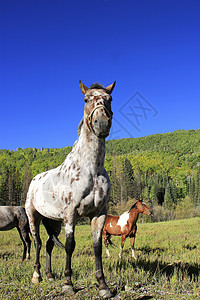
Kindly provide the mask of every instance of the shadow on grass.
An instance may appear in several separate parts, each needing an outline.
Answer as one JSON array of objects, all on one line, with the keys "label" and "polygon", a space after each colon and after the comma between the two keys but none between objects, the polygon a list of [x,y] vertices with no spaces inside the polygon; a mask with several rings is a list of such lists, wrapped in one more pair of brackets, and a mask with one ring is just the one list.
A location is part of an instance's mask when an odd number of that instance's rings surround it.
[{"label": "shadow on grass", "polygon": [[[131,260],[129,260],[129,262],[132,266],[134,268],[138,267],[146,271],[149,271],[152,275],[156,274],[161,275],[159,274],[164,274],[168,277],[171,277],[174,273],[175,270],[179,272],[179,271],[183,274],[187,274],[190,278],[190,280],[194,279],[198,279],[198,277],[200,274],[200,269],[199,264],[195,263],[191,264],[187,263],[183,263],[180,261],[173,261],[175,262],[169,264],[162,262],[157,259],[153,262],[149,261],[145,258],[146,259],[142,259],[140,256],[136,262]],[[146,247],[142,248],[137,249],[141,251],[142,251],[143,254],[158,253],[164,252],[165,250],[161,248],[155,248]]]},{"label": "shadow on grass", "polygon": [[1,253],[0,254],[0,259],[2,259],[6,261],[14,257],[15,257],[15,253],[6,251],[7,252]]}]

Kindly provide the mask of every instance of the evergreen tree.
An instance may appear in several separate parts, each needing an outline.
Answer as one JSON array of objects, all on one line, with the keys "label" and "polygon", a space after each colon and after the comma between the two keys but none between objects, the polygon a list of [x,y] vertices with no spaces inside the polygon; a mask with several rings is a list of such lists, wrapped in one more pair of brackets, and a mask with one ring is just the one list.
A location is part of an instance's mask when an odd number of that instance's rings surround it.
[{"label": "evergreen tree", "polygon": [[134,192],[133,194],[135,199],[142,199],[142,197],[144,185],[141,178],[141,172],[139,166],[137,165],[134,171]]},{"label": "evergreen tree", "polygon": [[193,204],[195,204],[195,183],[194,176],[193,176],[189,178],[189,195],[192,200]]},{"label": "evergreen tree", "polygon": [[9,169],[7,165],[4,165],[1,170],[0,188],[0,205],[4,206],[6,205],[10,205],[8,204],[9,202],[9,193],[8,189],[9,175]]},{"label": "evergreen tree", "polygon": [[173,202],[171,190],[170,184],[169,183],[165,189],[164,202],[163,204],[165,208],[172,209],[173,207]]},{"label": "evergreen tree", "polygon": [[120,167],[120,164],[119,157],[115,155],[115,151],[113,150],[112,168],[110,175],[111,186],[110,201],[110,206],[111,206],[115,205],[121,201],[121,185],[120,180],[117,174],[118,171]]},{"label": "evergreen tree", "polygon": [[130,162],[126,157],[123,164],[123,172],[122,177],[124,190],[123,195],[124,201],[126,202],[128,201],[128,197],[133,198],[134,196],[134,174],[132,166]]},{"label": "evergreen tree", "polygon": [[196,206],[200,204],[200,166],[197,171],[196,177],[195,180],[194,197],[194,205]]},{"label": "evergreen tree", "polygon": [[18,169],[17,169],[14,175],[14,205],[18,205],[21,206],[22,204],[22,183],[20,177],[20,173]]},{"label": "evergreen tree", "polygon": [[23,206],[25,203],[28,190],[30,183],[32,179],[32,175],[30,169],[28,165],[26,165],[24,174],[23,178],[22,189],[22,196],[21,198]]}]

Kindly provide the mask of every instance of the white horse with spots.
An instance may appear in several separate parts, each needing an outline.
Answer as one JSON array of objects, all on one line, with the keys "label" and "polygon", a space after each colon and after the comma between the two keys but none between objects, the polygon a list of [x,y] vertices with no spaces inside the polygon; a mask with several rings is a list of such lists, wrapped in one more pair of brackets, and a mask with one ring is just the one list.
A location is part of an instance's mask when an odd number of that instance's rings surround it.
[{"label": "white horse with spots", "polygon": [[39,258],[41,243],[39,232],[39,227],[41,219],[49,235],[46,248],[47,254],[46,273],[49,279],[53,279],[53,275],[51,269],[51,254],[54,244],[60,232],[61,223],[64,219],[64,224],[66,236],[66,242],[65,246],[66,254],[66,267],[65,272],[66,280],[63,289],[68,291],[73,292],[71,277],[72,272],[71,267],[71,257],[75,247],[74,234],[76,219],[85,216],[89,217],[91,221],[91,227],[96,265],[96,277],[99,282],[100,296],[109,297],[109,290],[105,282],[102,265],[102,231],[105,221],[107,213],[107,202],[110,190],[110,180],[104,168],[105,146],[105,139],[108,135],[110,130],[112,120],[111,101],[111,94],[115,85],[115,82],[106,88],[100,85],[95,84],[88,88],[80,82],[80,88],[85,97],[84,117],[81,123],[80,135],[78,140],[74,145],[71,152],[68,155],[62,165],[54,169],[38,175],[33,179],[30,185],[25,206],[29,221],[31,233],[35,242],[36,252],[35,269],[32,281],[38,283],[41,279]]}]

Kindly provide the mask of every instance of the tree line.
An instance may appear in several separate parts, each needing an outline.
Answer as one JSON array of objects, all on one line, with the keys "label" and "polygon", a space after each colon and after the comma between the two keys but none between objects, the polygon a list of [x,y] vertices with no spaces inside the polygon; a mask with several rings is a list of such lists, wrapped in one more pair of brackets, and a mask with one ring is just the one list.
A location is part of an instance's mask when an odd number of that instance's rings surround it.
[{"label": "tree line", "polygon": [[[161,209],[170,217],[173,211],[183,206],[184,201],[196,211],[200,204],[200,151],[199,147],[200,137],[200,130],[190,130],[188,131],[177,131],[173,133],[161,134],[145,137],[144,138],[115,140],[107,141],[107,152],[105,160],[105,167],[109,175],[112,185],[109,204],[109,211],[112,213],[117,213],[125,208],[129,203],[135,199],[141,199],[148,200],[160,213]],[[46,171],[59,165],[63,162],[67,154],[71,151],[71,147],[57,149],[43,149],[29,148],[23,149],[19,148],[11,151],[7,150],[0,150],[0,205],[24,205],[29,184],[32,178],[39,173]]]}]

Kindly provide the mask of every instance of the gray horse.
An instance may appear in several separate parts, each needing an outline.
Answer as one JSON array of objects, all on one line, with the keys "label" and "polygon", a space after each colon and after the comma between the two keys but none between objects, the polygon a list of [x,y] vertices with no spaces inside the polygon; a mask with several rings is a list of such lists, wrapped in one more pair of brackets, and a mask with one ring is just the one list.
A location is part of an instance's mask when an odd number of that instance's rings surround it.
[{"label": "gray horse", "polygon": [[5,231],[10,230],[16,227],[19,233],[19,234],[24,246],[24,248],[22,260],[29,259],[30,259],[30,253],[31,241],[29,235],[30,230],[29,229],[29,225],[27,216],[24,208],[20,206],[0,206],[0,231]]}]

